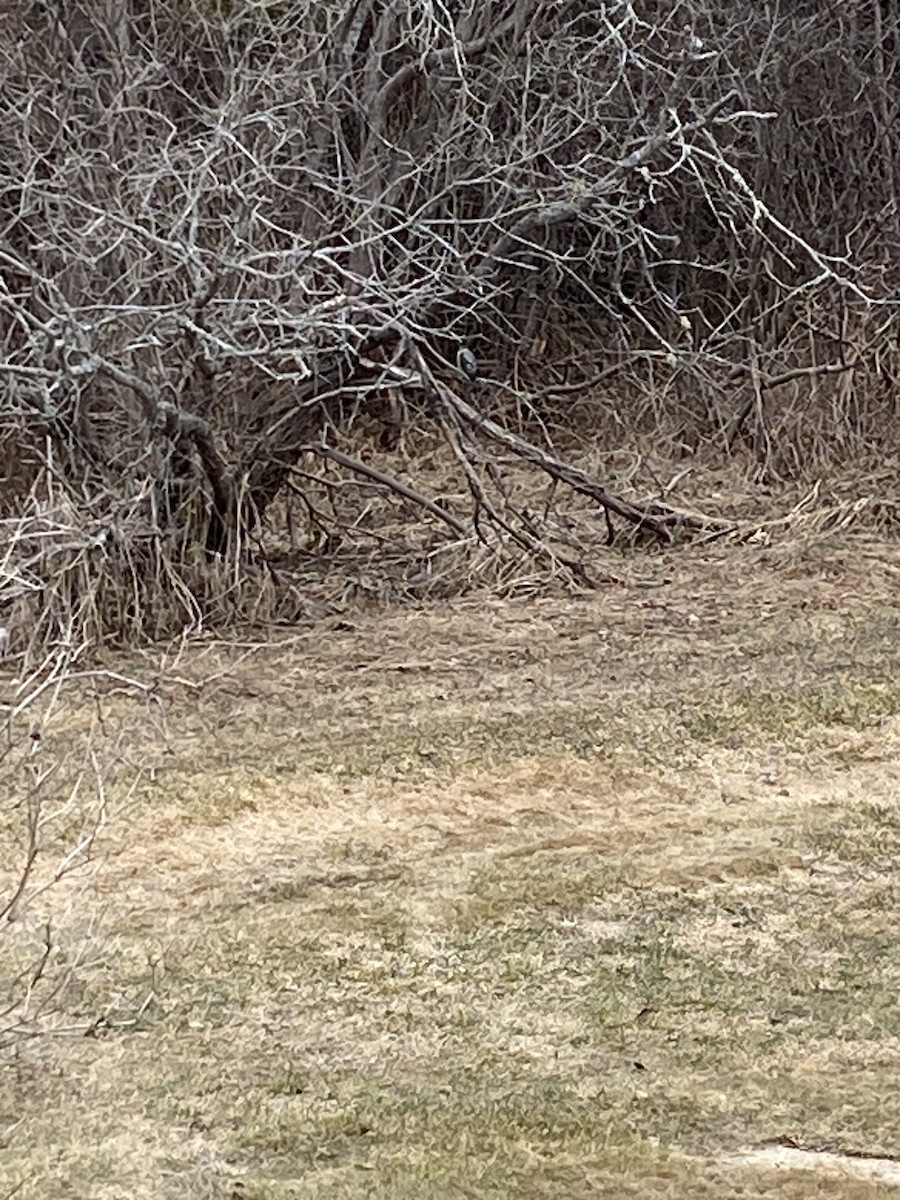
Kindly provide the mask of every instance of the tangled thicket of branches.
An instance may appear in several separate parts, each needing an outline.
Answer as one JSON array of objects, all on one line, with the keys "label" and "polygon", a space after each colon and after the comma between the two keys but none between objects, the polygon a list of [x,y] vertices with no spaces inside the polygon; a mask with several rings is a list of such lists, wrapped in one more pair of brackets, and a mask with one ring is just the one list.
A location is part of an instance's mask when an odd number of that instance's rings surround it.
[{"label": "tangled thicket of branches", "polygon": [[[702,523],[645,496],[617,493],[554,454],[541,433],[585,423],[625,444],[640,435],[753,449],[763,472],[797,472],[808,459],[882,449],[893,432],[898,354],[894,313],[887,304],[898,259],[897,0],[755,5],[625,0],[450,0],[437,2],[252,0],[28,0],[0,26],[0,151],[0,444],[7,622],[47,638],[124,628],[154,633],[203,610],[203,598],[246,583],[243,551],[291,488],[304,492],[313,463],[335,465],[415,502],[441,538],[558,559],[538,519],[511,498],[498,457],[524,462],[589,497],[605,520],[666,538]],[[446,440],[470,500],[455,507],[360,461],[351,441],[361,419],[396,413]],[[561,560],[580,571],[577,547]]]}]

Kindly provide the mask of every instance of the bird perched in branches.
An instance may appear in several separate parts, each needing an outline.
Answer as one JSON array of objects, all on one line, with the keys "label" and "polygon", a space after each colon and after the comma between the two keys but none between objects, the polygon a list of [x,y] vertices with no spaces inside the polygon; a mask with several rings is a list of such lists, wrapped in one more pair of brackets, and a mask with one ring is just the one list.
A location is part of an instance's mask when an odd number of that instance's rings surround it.
[{"label": "bird perched in branches", "polygon": [[457,368],[464,377],[472,381],[476,380],[478,373],[478,361],[474,353],[467,346],[460,346],[457,355]]}]

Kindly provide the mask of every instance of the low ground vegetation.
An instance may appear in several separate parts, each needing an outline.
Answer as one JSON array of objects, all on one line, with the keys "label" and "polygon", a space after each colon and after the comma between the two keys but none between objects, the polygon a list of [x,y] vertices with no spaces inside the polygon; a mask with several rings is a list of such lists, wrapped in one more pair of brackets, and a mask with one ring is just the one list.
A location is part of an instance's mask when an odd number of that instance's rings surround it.
[{"label": "low ground vegetation", "polygon": [[[477,598],[376,613],[357,606],[273,642],[200,640],[99,665],[41,725],[41,761],[97,762],[111,819],[98,829],[91,789],[48,834],[34,880],[87,823],[97,831],[91,854],[3,931],[54,931],[47,973],[61,984],[6,1054],[0,1081],[0,1195],[130,1198],[445,1197],[835,1197],[871,1200],[897,1192],[900,963],[896,940],[900,715],[896,549],[875,539],[842,536],[784,545],[623,559],[621,580],[581,597]],[[5,943],[2,987],[33,959],[27,939]],[[1,831],[4,865],[23,849],[13,824]]]}]

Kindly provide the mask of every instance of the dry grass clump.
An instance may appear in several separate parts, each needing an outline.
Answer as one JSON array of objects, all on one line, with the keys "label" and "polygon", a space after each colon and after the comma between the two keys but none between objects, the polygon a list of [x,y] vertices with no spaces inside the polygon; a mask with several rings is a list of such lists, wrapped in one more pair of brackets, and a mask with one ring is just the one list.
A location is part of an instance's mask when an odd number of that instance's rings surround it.
[{"label": "dry grass clump", "polygon": [[[567,494],[523,466],[504,466],[505,493],[514,510],[527,513],[543,549],[455,536],[418,507],[375,482],[357,479],[327,463],[307,475],[303,493],[290,493],[272,507],[266,526],[242,551],[227,559],[206,554],[199,545],[164,531],[154,517],[152,490],[138,488],[129,500],[78,501],[44,475],[15,514],[0,519],[0,606],[12,653],[33,669],[60,644],[95,655],[100,646],[134,647],[163,637],[204,635],[231,628],[308,627],[350,610],[412,606],[471,595],[524,596],[581,595],[610,583],[654,582],[670,573],[675,559],[624,524],[611,533],[601,508],[588,497]],[[606,453],[572,440],[567,456],[640,506],[662,500],[691,517],[706,508],[713,524],[685,554],[705,556],[710,545],[720,544],[736,554],[745,542],[785,561],[818,554],[839,556],[846,537],[891,536],[896,526],[896,498],[888,479],[876,476],[759,489],[749,483],[746,465],[716,466],[704,454],[672,463],[649,449],[646,454]],[[413,484],[437,499],[448,514],[463,514],[470,498],[452,453],[424,434],[414,434],[379,460],[392,478]]]}]

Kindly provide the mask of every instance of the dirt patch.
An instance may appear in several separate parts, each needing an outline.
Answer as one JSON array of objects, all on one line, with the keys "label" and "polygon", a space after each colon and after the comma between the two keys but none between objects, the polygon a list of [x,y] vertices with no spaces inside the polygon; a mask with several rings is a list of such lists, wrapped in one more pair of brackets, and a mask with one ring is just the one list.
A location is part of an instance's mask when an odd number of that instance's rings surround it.
[{"label": "dirt patch", "polygon": [[854,1178],[897,1186],[900,1186],[900,1164],[897,1160],[836,1153],[828,1151],[815,1151],[792,1147],[777,1145],[748,1150],[721,1160],[727,1165],[753,1169],[772,1169],[776,1171],[811,1171],[845,1178]]}]

